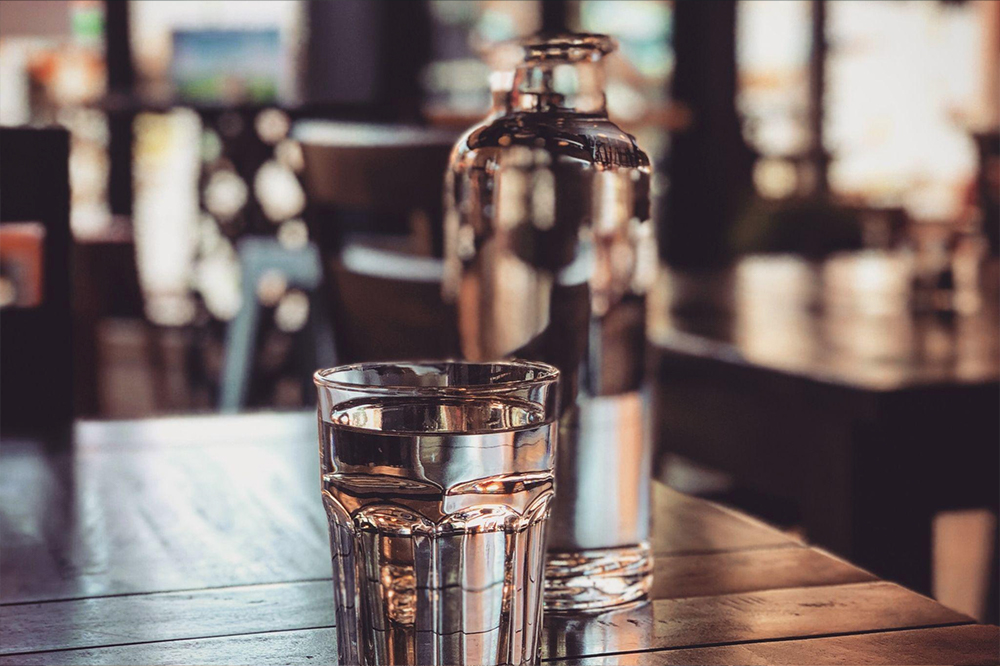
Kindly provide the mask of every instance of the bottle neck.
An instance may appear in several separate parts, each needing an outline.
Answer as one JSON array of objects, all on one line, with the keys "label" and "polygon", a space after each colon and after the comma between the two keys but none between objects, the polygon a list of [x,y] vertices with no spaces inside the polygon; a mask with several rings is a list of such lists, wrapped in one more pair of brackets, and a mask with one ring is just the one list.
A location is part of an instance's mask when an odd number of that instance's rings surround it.
[{"label": "bottle neck", "polygon": [[511,110],[525,112],[566,112],[587,114],[606,115],[606,103],[604,91],[605,75],[599,52],[591,58],[572,61],[553,58],[534,59],[530,58],[516,68],[509,102]]}]

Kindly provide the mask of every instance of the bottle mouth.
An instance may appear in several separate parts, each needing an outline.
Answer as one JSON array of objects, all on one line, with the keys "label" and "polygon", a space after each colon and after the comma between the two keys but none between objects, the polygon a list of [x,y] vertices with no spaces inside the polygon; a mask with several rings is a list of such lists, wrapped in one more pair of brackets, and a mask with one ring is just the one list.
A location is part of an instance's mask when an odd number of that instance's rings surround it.
[{"label": "bottle mouth", "polygon": [[588,60],[596,60],[617,49],[617,41],[609,35],[580,33],[547,34],[534,35],[522,41],[521,44],[525,51],[525,60],[532,61],[555,59],[573,62]]}]

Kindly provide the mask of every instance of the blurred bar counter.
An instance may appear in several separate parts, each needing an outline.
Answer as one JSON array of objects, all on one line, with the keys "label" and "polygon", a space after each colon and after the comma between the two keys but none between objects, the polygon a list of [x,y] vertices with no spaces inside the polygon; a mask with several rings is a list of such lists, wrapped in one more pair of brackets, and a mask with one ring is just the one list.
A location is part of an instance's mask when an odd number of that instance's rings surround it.
[{"label": "blurred bar counter", "polygon": [[[1000,377],[1000,341],[997,290],[967,285],[954,289],[954,300],[974,299],[970,311],[917,312],[913,311],[908,257],[883,251],[839,254],[821,263],[790,256],[751,256],[732,269],[695,276],[666,270],[651,301],[650,339],[657,347],[696,355],[726,359],[819,381],[881,391],[935,384],[996,383]],[[983,266],[984,282],[996,281],[997,267],[995,259]]]},{"label": "blurred bar counter", "polygon": [[[969,286],[956,273],[955,301],[962,311],[918,312],[913,308],[912,259],[903,254],[865,252],[836,255],[820,263],[782,256],[745,258],[730,270],[693,276],[667,271],[651,301],[649,329],[655,385],[655,418],[660,467],[674,455],[728,474],[737,488],[788,505],[809,539],[883,576],[928,593],[932,587],[932,518],[940,511],[985,508],[997,515],[1000,490],[996,473],[1000,459],[997,407],[1000,402],[1000,335],[996,287],[976,286],[997,283],[996,259],[980,265]],[[987,610],[989,617],[997,615],[995,551]]]}]

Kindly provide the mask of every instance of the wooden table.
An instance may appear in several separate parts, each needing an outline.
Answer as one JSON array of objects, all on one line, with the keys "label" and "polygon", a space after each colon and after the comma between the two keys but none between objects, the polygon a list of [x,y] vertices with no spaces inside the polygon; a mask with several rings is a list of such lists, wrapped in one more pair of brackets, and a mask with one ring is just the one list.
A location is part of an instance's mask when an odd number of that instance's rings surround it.
[{"label": "wooden table", "polygon": [[[995,290],[984,295],[979,311],[949,316],[912,313],[906,298],[907,274],[892,255],[862,254],[834,258],[821,265],[785,257],[747,259],[728,272],[693,278],[667,273],[653,300],[650,333],[656,389],[657,440],[661,450],[731,474],[741,487],[792,504],[810,540],[879,574],[927,594],[931,589],[932,518],[938,511],[985,507],[996,513],[1000,502],[1000,418],[1000,321]],[[983,270],[996,276],[995,261]]]},{"label": "wooden table", "polygon": [[[76,425],[72,449],[47,439],[3,439],[0,452],[0,664],[332,663],[337,659],[326,522],[319,499],[314,415],[263,415],[190,417],[127,422],[84,422]],[[546,618],[544,658],[566,664],[781,663],[932,663],[975,664],[1000,662],[998,627],[973,624],[971,619],[742,515],[656,485],[655,539],[656,567],[653,601],[599,615]]]}]

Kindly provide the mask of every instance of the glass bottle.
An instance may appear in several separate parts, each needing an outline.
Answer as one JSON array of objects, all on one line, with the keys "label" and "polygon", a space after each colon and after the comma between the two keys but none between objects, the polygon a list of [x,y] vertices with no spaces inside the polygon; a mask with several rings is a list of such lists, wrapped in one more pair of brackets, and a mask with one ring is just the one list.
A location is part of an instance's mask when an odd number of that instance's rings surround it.
[{"label": "glass bottle", "polygon": [[650,161],[632,137],[607,119],[602,58],[616,47],[612,38],[599,35],[566,35],[526,42],[524,60],[518,65],[505,107],[465,134],[453,150],[445,184],[445,297],[456,303],[461,351],[470,361],[514,357],[551,362],[563,372],[556,489],[546,577],[546,607],[554,610],[608,607],[643,597],[651,582],[652,559],[649,545],[651,457],[642,380],[646,291],[656,276],[656,253],[649,207]]}]

